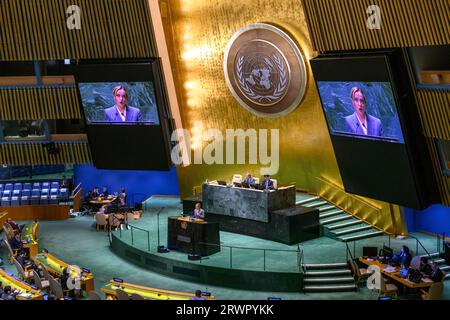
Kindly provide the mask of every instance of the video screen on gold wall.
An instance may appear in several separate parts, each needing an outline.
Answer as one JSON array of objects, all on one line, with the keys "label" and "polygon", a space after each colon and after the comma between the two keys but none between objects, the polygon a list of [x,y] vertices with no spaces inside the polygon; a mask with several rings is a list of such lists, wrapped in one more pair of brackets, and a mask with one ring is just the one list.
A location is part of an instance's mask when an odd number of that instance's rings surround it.
[{"label": "video screen on gold wall", "polygon": [[325,112],[330,134],[348,136],[356,138],[379,140],[396,143],[404,143],[404,140],[396,105],[390,82],[358,82],[318,81],[317,84],[323,108]]},{"label": "video screen on gold wall", "polygon": [[152,82],[90,82],[78,83],[82,103],[87,123],[108,124],[126,124],[141,123],[158,125],[159,121],[154,86]]}]

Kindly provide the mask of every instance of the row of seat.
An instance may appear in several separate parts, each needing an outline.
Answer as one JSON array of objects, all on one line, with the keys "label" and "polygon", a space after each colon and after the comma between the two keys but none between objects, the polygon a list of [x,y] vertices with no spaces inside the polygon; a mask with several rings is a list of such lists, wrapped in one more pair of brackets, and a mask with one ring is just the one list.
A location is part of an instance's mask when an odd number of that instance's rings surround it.
[{"label": "row of seat", "polygon": [[1,193],[1,206],[11,206],[28,205],[51,204],[57,204],[61,201],[67,200],[69,195],[67,188],[55,189],[47,189],[19,190],[13,190],[11,194],[11,190],[6,190]]},{"label": "row of seat", "polygon": [[19,197],[26,196],[30,197],[35,196],[40,196],[44,195],[51,196],[59,196],[63,197],[68,195],[68,189],[66,188],[57,189],[59,188],[53,188],[51,189],[37,189],[29,190],[31,189],[15,190],[8,190],[0,191],[0,197]]},{"label": "row of seat", "polygon": [[60,185],[58,181],[54,181],[52,182],[36,182],[32,183],[28,182],[24,183],[20,182],[12,183],[0,184],[0,191],[7,190],[18,190],[45,189],[59,189]]}]

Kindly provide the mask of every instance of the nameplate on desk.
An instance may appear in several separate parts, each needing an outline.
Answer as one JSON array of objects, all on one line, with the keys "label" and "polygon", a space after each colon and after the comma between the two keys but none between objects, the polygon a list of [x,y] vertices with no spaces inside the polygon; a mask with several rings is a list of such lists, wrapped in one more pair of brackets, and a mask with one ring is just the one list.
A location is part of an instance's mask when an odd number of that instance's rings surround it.
[{"label": "nameplate on desk", "polygon": [[177,238],[178,241],[183,242],[189,243],[191,242],[191,238],[186,236],[180,235],[178,235]]}]

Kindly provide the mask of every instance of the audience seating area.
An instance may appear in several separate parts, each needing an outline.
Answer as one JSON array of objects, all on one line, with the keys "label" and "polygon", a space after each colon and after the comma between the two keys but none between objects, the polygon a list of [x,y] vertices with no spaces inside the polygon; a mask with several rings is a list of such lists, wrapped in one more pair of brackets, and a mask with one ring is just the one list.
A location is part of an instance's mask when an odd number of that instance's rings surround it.
[{"label": "audience seating area", "polygon": [[69,197],[69,190],[65,187],[61,187],[59,181],[48,181],[46,182],[26,182],[4,183],[0,184],[0,192],[1,206],[39,205],[58,204],[61,201],[66,201]]}]

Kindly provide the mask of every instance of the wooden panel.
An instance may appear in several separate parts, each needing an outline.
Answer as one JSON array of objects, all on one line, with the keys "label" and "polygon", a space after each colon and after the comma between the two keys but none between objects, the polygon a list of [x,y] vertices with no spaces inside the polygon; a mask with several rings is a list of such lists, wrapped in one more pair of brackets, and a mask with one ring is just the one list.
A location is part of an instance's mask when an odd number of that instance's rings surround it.
[{"label": "wooden panel", "polygon": [[436,147],[434,139],[427,138],[427,142],[429,150],[431,155],[432,163],[439,191],[441,196],[442,202],[445,206],[450,206],[450,176],[445,176],[442,171],[441,163],[439,157],[439,153]]},{"label": "wooden panel", "polygon": [[417,92],[418,103],[425,135],[429,137],[442,139],[445,140],[450,140],[450,92],[447,90],[439,90],[419,89]]},{"label": "wooden panel", "polygon": [[[320,51],[348,50],[433,45],[448,45],[450,41],[449,24],[450,1],[446,0],[302,0],[307,20],[308,28],[314,49]],[[366,22],[369,17],[365,10],[371,5],[376,5],[380,7],[381,29],[372,29],[367,28]]]},{"label": "wooden panel", "polygon": [[0,228],[2,228],[4,223],[5,223],[7,219],[9,216],[8,212],[7,211],[4,211],[0,212]]},{"label": "wooden panel", "polygon": [[40,220],[63,220],[69,218],[69,214],[70,206],[68,205],[23,205],[19,206],[3,206],[2,209],[8,212],[10,218],[14,220],[32,220],[36,218]]},{"label": "wooden panel", "polygon": [[[156,57],[156,50],[147,0],[2,0],[0,4],[0,27],[1,33],[0,60],[36,60],[77,59],[86,59],[150,57]],[[71,30],[67,27],[66,20],[69,16],[66,12],[67,8],[72,5],[80,6],[81,14],[81,29],[75,29]]]},{"label": "wooden panel", "polygon": [[4,88],[0,89],[1,112],[0,116],[0,120],[25,120],[48,119],[81,119],[82,117],[78,101],[76,86],[70,86],[68,87],[42,87],[20,88]]},{"label": "wooden panel", "polygon": [[10,142],[0,144],[0,163],[7,165],[21,165],[25,166],[30,165],[59,164],[64,164],[71,163],[76,164],[87,163],[91,163],[92,161],[87,141],[55,141],[56,146],[61,151],[55,155],[50,155],[43,145],[43,143],[31,142]]}]

